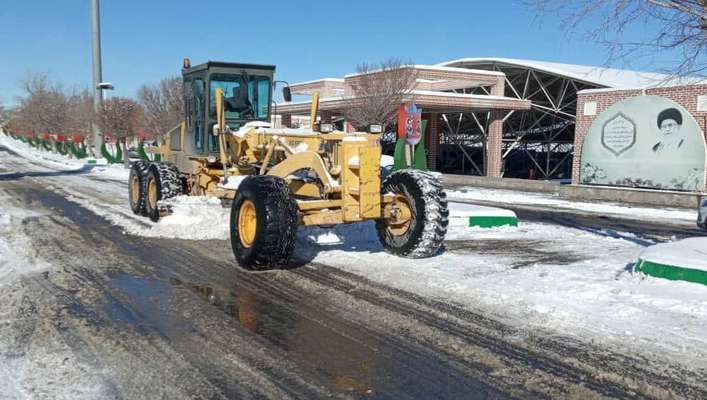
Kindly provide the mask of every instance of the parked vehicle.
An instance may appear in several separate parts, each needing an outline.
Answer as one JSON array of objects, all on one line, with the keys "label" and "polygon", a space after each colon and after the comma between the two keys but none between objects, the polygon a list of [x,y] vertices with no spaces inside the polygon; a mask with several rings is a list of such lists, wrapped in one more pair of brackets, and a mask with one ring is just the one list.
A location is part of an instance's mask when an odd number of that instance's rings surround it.
[{"label": "parked vehicle", "polygon": [[702,203],[698,211],[698,217],[697,224],[703,229],[707,230],[707,199],[703,199]]}]

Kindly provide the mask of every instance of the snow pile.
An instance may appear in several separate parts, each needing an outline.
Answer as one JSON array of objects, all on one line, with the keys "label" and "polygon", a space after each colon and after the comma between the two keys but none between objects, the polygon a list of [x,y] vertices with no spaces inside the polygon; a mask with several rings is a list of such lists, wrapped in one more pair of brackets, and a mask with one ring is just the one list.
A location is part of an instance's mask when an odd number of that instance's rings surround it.
[{"label": "snow pile", "polygon": [[130,232],[146,236],[202,240],[215,239],[225,239],[229,238],[230,221],[229,223],[230,208],[223,207],[220,199],[213,197],[181,196],[159,202],[171,208],[172,213],[160,219],[159,223],[152,223],[150,228],[144,228],[139,232]]},{"label": "snow pile", "polygon": [[547,206],[557,209],[567,209],[584,211],[606,215],[616,215],[628,218],[688,222],[693,225],[697,218],[697,211],[680,209],[637,207],[604,202],[585,202],[565,200],[551,194],[494,189],[466,187],[461,189],[447,190],[449,200],[475,200],[489,202],[511,204]]},{"label": "snow pile", "polygon": [[151,221],[146,217],[134,215],[129,208],[127,198],[121,198],[121,204],[97,204],[94,199],[73,195],[67,195],[68,200],[77,203],[108,220],[112,223],[123,228],[124,233],[147,237],[158,237],[191,240],[229,239],[229,222],[230,209],[222,206],[220,199],[214,197],[200,196],[181,196],[161,201],[160,204],[169,208],[171,213],[163,217],[156,223]]},{"label": "snow pile", "polygon": [[91,169],[89,176],[95,177],[101,179],[106,179],[119,181],[123,182],[127,182],[129,177],[130,169],[126,169],[123,164],[106,164],[102,165],[96,166]]},{"label": "snow pile", "polygon": [[14,283],[19,278],[24,275],[36,273],[43,271],[49,268],[48,264],[39,259],[28,244],[32,240],[22,232],[22,224],[29,218],[35,218],[40,215],[27,210],[8,206],[9,199],[5,198],[0,198],[3,204],[2,208],[0,208],[0,287]]},{"label": "snow pile", "polygon": [[84,167],[84,162],[76,159],[72,159],[67,156],[65,156],[47,151],[39,150],[26,143],[13,139],[8,136],[0,134],[0,146],[4,146],[23,157],[27,159],[54,169],[65,171],[78,170]]},{"label": "snow pile", "polygon": [[707,271],[707,237],[695,237],[673,242],[659,244],[645,249],[639,254],[639,259],[652,262],[653,263]]}]

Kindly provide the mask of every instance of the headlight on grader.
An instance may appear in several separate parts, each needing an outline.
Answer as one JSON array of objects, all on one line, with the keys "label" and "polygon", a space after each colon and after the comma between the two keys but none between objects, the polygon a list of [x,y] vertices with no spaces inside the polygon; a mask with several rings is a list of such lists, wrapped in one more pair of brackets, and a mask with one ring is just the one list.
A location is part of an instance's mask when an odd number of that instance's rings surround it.
[{"label": "headlight on grader", "polygon": [[382,125],[380,124],[372,124],[371,126],[370,124],[369,131],[371,133],[382,133]]}]

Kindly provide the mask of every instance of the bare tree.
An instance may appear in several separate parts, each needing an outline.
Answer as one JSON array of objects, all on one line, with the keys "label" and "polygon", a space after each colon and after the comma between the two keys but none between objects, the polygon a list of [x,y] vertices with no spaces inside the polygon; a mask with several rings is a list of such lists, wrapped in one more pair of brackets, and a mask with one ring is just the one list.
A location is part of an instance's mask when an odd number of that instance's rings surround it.
[{"label": "bare tree", "polygon": [[25,124],[32,127],[32,131],[36,134],[51,133],[60,133],[66,125],[68,115],[67,110],[68,101],[61,84],[57,82],[53,82],[46,74],[35,73],[29,75],[21,84],[26,96],[19,98],[20,108],[20,115],[25,120]]},{"label": "bare tree", "polygon": [[367,129],[370,124],[382,124],[384,129],[396,122],[398,108],[408,94],[413,91],[416,83],[417,75],[415,70],[410,62],[405,63],[395,57],[376,65],[371,65],[364,63],[357,66],[357,75],[351,81],[353,95],[356,99],[347,109],[345,116],[357,129]]},{"label": "bare tree", "polygon": [[[707,75],[707,0],[524,0],[542,15],[553,14],[560,16],[563,20],[563,25],[568,34],[582,29],[590,39],[605,46],[608,54],[607,65],[617,61],[628,62],[636,58],[659,55],[663,55],[676,60],[660,70],[666,73],[679,76],[700,75]],[[642,40],[632,40],[636,33],[630,34],[633,28],[640,28],[647,35]]]},{"label": "bare tree", "polygon": [[183,87],[181,78],[177,77],[171,77],[162,80],[156,84],[145,84],[141,86],[138,92],[138,100],[144,110],[145,127],[159,138],[177,125],[181,120],[184,112],[183,93]]},{"label": "bare tree", "polygon": [[75,90],[69,95],[67,105],[67,118],[65,132],[69,134],[82,136],[84,138],[90,138],[92,133],[91,125],[95,118],[93,99],[93,94],[87,89]]},{"label": "bare tree", "polygon": [[118,147],[122,144],[125,168],[129,168],[130,165],[126,143],[127,139],[135,136],[139,132],[141,121],[141,109],[138,103],[128,98],[116,97],[103,101],[103,106],[99,111],[96,120],[102,132],[116,137]]},{"label": "bare tree", "polygon": [[10,120],[11,116],[11,111],[8,109],[0,102],[0,126],[4,125],[6,123]]}]

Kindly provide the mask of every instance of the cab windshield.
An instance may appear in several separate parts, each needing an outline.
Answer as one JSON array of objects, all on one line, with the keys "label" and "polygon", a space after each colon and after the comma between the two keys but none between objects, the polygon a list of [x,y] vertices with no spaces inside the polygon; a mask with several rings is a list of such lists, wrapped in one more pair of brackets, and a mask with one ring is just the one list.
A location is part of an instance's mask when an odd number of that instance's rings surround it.
[{"label": "cab windshield", "polygon": [[244,74],[240,75],[220,74],[213,74],[210,80],[210,113],[212,117],[216,117],[215,95],[218,88],[222,89],[224,93],[225,113],[226,120],[242,120],[267,119],[269,110],[270,100],[270,80],[268,76],[250,75]]}]

